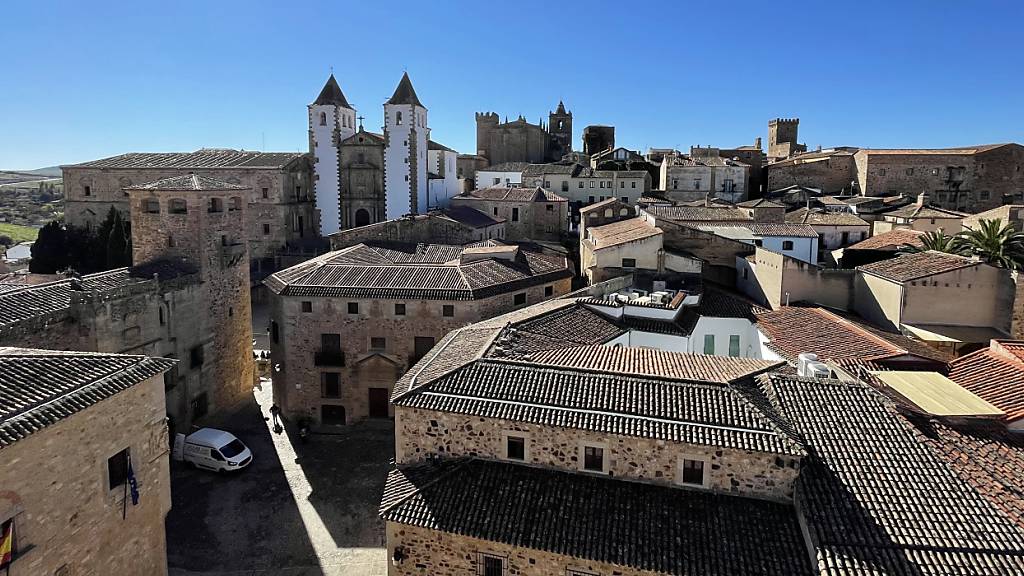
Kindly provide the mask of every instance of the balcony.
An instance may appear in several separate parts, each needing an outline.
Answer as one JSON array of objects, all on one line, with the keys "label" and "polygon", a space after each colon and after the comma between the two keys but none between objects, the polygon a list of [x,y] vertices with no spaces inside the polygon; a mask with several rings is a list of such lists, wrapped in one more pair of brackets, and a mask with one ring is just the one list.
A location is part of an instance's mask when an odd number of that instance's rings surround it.
[{"label": "balcony", "polygon": [[314,364],[318,366],[345,367],[345,355],[343,351],[335,349],[321,349],[314,352]]}]

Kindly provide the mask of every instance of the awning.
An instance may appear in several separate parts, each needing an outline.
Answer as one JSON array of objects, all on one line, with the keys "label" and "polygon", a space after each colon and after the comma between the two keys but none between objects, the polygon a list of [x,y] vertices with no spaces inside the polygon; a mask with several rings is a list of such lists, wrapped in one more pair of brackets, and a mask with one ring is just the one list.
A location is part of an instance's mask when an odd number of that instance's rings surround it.
[{"label": "awning", "polygon": [[939,416],[953,416],[998,417],[1003,416],[1004,412],[941,374],[934,372],[900,371],[871,371],[873,375],[923,411],[929,414]]}]

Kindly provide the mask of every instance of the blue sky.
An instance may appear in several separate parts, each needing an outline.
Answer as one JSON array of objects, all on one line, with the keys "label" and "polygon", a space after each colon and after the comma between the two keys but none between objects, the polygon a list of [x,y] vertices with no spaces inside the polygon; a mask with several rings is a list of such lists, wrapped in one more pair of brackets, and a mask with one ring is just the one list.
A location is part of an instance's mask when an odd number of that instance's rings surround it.
[{"label": "blue sky", "polygon": [[575,147],[586,124],[615,124],[618,144],[633,148],[744,145],[765,134],[769,117],[801,117],[800,139],[810,146],[937,147],[1024,140],[1023,1],[690,2],[423,2],[208,2],[94,2],[33,0],[0,4],[0,168],[23,169],[82,161],[130,151],[180,151],[206,146],[289,151],[307,149],[306,105],[316,97],[332,65],[345,94],[374,131],[381,127],[381,107],[406,69],[429,112],[433,138],[464,153],[475,149],[474,112],[488,110],[536,121],[563,100],[574,115]]}]

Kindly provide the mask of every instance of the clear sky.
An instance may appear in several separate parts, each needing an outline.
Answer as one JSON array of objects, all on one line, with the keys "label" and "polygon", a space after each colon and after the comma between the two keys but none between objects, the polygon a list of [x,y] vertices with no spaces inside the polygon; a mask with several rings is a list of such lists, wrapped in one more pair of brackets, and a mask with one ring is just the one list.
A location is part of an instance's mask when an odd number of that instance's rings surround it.
[{"label": "clear sky", "polygon": [[286,151],[307,149],[306,105],[316,97],[332,67],[349,101],[366,119],[367,129],[380,130],[383,104],[406,69],[428,111],[433,139],[465,153],[475,151],[474,112],[487,110],[536,122],[562,99],[574,115],[574,146],[578,148],[586,124],[614,124],[617,143],[631,148],[745,145],[766,134],[769,117],[800,117],[800,139],[809,146],[938,147],[1024,140],[1024,1],[912,0],[821,2],[635,2],[488,1],[243,2],[177,0],[156,2],[13,0],[0,3],[0,169],[25,169],[83,161],[131,151],[186,151],[206,146]]}]

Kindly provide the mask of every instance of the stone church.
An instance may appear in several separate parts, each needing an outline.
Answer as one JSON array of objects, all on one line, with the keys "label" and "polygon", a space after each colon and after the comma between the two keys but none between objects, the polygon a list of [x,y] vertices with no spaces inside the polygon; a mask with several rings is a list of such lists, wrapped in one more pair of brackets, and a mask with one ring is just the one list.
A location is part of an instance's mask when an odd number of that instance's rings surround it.
[{"label": "stone church", "polygon": [[545,126],[542,121],[537,124],[531,124],[521,116],[514,121],[501,123],[497,114],[493,112],[476,113],[477,139],[477,155],[485,157],[490,166],[511,162],[545,163],[558,161],[572,151],[572,113],[566,110],[564,104],[560,101],[555,112],[549,113],[549,122]]},{"label": "stone church", "polygon": [[391,98],[385,103],[383,134],[367,131],[332,74],[315,101],[308,106],[310,151],[313,158],[314,190],[320,221],[320,231],[323,236],[345,229],[366,225],[447,206],[447,199],[459,193],[456,175],[456,152],[431,140],[426,107],[420,102],[407,73],[403,76]]}]

